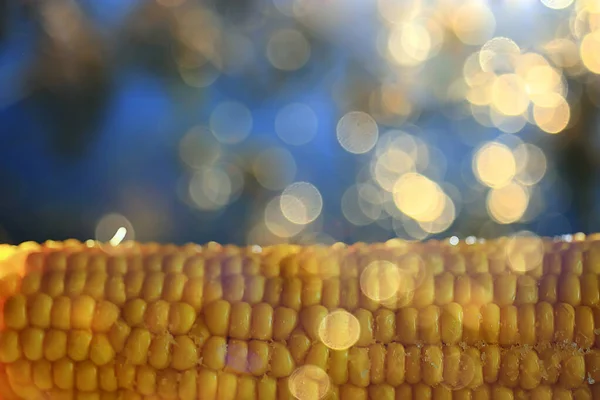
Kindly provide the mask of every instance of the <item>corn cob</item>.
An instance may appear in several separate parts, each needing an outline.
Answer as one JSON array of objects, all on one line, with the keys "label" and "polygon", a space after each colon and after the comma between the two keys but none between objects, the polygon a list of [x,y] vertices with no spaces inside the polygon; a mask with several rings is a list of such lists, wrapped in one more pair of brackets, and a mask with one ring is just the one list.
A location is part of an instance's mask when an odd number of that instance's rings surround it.
[{"label": "corn cob", "polygon": [[296,246],[246,247],[222,246],[215,244],[180,246],[128,243],[116,247],[73,241],[0,246],[0,400],[75,399],[374,399],[493,400],[526,399],[600,399],[600,300],[600,242],[591,236],[573,242],[506,238],[474,244],[441,242],[411,243],[397,240],[371,245]]}]

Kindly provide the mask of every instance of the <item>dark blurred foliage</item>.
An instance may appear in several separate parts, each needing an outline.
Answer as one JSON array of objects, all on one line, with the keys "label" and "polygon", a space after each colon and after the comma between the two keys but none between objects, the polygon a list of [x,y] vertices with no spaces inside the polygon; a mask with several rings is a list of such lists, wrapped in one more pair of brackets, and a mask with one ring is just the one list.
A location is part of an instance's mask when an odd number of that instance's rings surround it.
[{"label": "dark blurred foliage", "polygon": [[[414,17],[416,28],[404,37],[413,58],[394,53],[393,34],[399,29],[379,7],[385,0],[369,6],[331,1],[317,4],[308,0],[192,0],[128,1],[106,4],[71,0],[0,2],[0,56],[0,78],[15,85],[0,105],[0,187],[0,240],[13,241],[98,237],[106,240],[119,224],[100,229],[106,216],[115,212],[135,230],[135,237],[143,240],[244,242],[248,241],[381,240],[394,235],[413,238],[478,235],[493,236],[527,229],[543,235],[596,230],[599,219],[596,151],[598,147],[598,104],[585,94],[587,72],[572,75],[564,68],[568,88],[582,88],[568,95],[574,121],[555,137],[540,132],[534,120],[518,131],[519,139],[508,147],[533,143],[545,152],[544,181],[520,184],[527,197],[525,215],[503,221],[490,210],[488,189],[474,178],[475,171],[463,172],[479,145],[506,138],[499,126],[483,126],[464,115],[470,104],[463,99],[447,98],[453,83],[461,76],[466,57],[481,48],[467,43],[452,20],[434,23],[434,18],[453,12],[440,5],[439,13],[422,9]],[[439,184],[457,209],[447,227],[437,230],[399,206],[402,212],[386,209],[396,196],[378,187],[378,178],[364,176],[378,161],[368,155],[386,148],[356,152],[340,143],[338,122],[352,111],[360,111],[377,121],[380,141],[388,130],[401,129],[427,150],[427,164],[415,170]],[[292,182],[311,181],[322,196],[322,210],[299,231],[286,213],[277,224],[268,219],[269,204]],[[296,103],[309,104],[317,124],[315,138],[299,145],[287,142],[275,122],[285,106]],[[215,135],[201,136],[195,150],[199,154],[216,154],[214,162],[184,160],[183,141],[196,126],[210,127]],[[344,210],[344,195],[354,184],[370,193],[358,200],[362,221],[350,221]],[[272,171],[257,170],[257,160],[270,148],[276,148]],[[229,101],[244,105],[240,113],[216,117],[215,109]],[[494,36],[508,35],[511,20],[498,11]],[[400,16],[415,14],[411,1],[392,9]],[[285,175],[287,169],[294,171],[273,185],[264,182],[269,173]],[[231,141],[214,126],[247,135]],[[533,38],[521,29],[514,34],[534,49]],[[27,55],[8,73],[14,54]],[[288,123],[288,128],[306,123],[306,114]],[[415,60],[424,44],[432,55]],[[447,117],[450,107],[461,108],[460,116]],[[282,33],[286,42],[277,48],[276,33]],[[554,24],[553,17],[542,17],[541,26]],[[387,52],[381,49],[382,36],[388,38]],[[482,132],[477,140],[472,139],[472,132]],[[243,124],[249,111],[250,127]],[[289,164],[277,165],[282,156]]]}]

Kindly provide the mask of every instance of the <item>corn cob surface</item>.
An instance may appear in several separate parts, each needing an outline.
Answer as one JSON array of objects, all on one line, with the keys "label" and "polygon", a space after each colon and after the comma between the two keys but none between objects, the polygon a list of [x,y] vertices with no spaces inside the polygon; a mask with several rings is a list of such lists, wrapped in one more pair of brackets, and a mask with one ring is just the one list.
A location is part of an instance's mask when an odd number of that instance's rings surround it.
[{"label": "corn cob surface", "polygon": [[394,239],[386,243],[302,247],[293,245],[237,247],[214,244],[181,246],[129,243],[114,247],[93,242],[64,241],[0,246],[0,400],[217,399],[282,399],[545,400],[600,399],[600,295],[600,243],[595,236],[577,237],[572,242],[529,237],[503,238],[485,242],[451,244],[447,241],[409,242]]}]

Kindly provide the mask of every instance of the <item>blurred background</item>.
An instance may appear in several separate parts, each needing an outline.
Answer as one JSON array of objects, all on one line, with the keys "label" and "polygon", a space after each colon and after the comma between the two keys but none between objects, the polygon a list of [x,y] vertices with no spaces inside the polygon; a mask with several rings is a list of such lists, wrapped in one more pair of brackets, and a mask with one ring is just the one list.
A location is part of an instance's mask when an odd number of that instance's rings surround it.
[{"label": "blurred background", "polygon": [[600,225],[600,185],[598,181],[600,135],[600,1],[591,0],[0,0],[0,242],[75,238],[119,241],[125,239],[182,243],[212,241],[247,244],[379,241],[394,237],[421,239],[455,236],[472,241],[525,230],[547,236],[596,231]]}]

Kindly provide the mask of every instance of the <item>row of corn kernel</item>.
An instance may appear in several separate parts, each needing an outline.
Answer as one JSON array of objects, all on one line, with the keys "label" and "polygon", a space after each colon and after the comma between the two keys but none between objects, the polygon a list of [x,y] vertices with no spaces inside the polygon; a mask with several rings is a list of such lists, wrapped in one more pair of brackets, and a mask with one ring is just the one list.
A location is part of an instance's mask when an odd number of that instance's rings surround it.
[{"label": "row of corn kernel", "polygon": [[470,347],[464,350],[459,346],[411,346],[405,347],[399,344],[391,344],[386,346],[379,344],[372,345],[367,348],[353,347],[347,350],[331,350],[318,342],[310,346],[303,361],[297,349],[291,349],[297,365],[315,365],[327,371],[333,383],[338,384],[350,383],[361,388],[384,383],[395,387],[403,383],[416,384],[420,382],[430,386],[442,384],[453,389],[458,389],[466,387],[475,388],[484,383],[498,383],[507,387],[529,390],[541,384],[553,384],[567,388],[575,388],[600,379],[600,354],[596,351],[583,354],[577,351],[551,348],[539,353],[531,349],[520,347],[504,352],[496,346],[480,350]]},{"label": "row of corn kernel", "polygon": [[[381,305],[367,296],[369,288],[364,288],[367,294],[360,290],[359,279],[351,278],[339,280],[331,278],[324,281],[316,277],[272,277],[267,279],[261,275],[232,274],[221,277],[202,277],[178,272],[149,272],[141,269],[125,273],[107,274],[101,271],[76,270],[69,273],[56,271],[43,274],[38,271],[32,271],[23,278],[21,293],[28,295],[43,291],[51,297],[63,295],[71,297],[84,294],[99,300],[105,298],[118,305],[123,304],[126,300],[141,297],[148,302],[162,298],[166,301],[187,301],[198,311],[203,301],[208,302],[222,297],[229,301],[239,301],[243,299],[252,303],[266,301],[274,305],[281,304],[297,309],[305,305],[321,303],[330,307],[344,306],[351,309],[359,305],[364,308],[375,309]],[[471,276],[463,275],[456,276],[449,272],[443,272],[434,277],[430,274],[416,276],[409,282],[403,282],[397,299],[387,299],[385,306],[397,307],[409,304],[419,307],[434,303],[441,305],[453,301],[463,304],[474,302],[485,303],[494,301],[500,304],[535,304],[538,300],[552,302],[560,301],[575,305],[599,305],[598,277],[594,274],[577,275],[572,273],[560,277],[552,274],[541,277],[539,289],[535,279],[527,275],[503,274],[495,275],[484,273]],[[340,304],[342,293],[346,293],[346,304]]]},{"label": "row of corn kernel", "polygon": [[[133,381],[129,385],[129,389],[117,389],[117,377],[112,368],[99,383],[107,389],[94,392],[79,392],[58,389],[44,390],[45,398],[52,400],[148,400],[169,399],[194,400],[200,398],[204,400],[290,400],[294,399],[307,400],[312,397],[292,397],[288,379],[279,379],[267,378],[257,379],[247,376],[235,377],[228,373],[216,372],[203,368],[198,371],[191,370],[179,374],[172,371],[165,371],[159,378],[143,372],[138,374],[138,385],[142,391],[133,390]],[[541,385],[531,390],[515,389],[501,386],[484,384],[475,389],[466,389],[453,390],[443,385],[432,387],[420,383],[415,385],[403,384],[396,387],[386,384],[378,384],[365,388],[347,384],[340,386],[330,386],[325,399],[330,400],[338,399],[359,400],[375,399],[380,400],[520,400],[526,399],[545,400],[591,400],[600,396],[600,385],[578,388],[572,391],[564,388]],[[19,397],[7,381],[5,372],[0,368],[0,395],[5,400],[35,399],[39,398],[40,391],[33,380],[13,385]],[[125,379],[133,374],[124,373]]]},{"label": "row of corn kernel", "polygon": [[196,318],[196,310],[189,304],[185,302],[168,302],[161,300],[148,303],[140,299],[131,300],[124,305],[122,312],[116,305],[111,302],[103,300],[97,301],[88,295],[81,295],[72,299],[64,296],[53,298],[43,293],[38,293],[27,297],[20,294],[9,297],[5,303],[2,312],[5,327],[9,329],[20,330],[29,326],[42,329],[53,328],[67,330],[75,329],[92,330],[96,332],[107,332],[112,326],[118,317],[122,313],[131,326],[145,326],[153,332],[160,332],[168,329],[174,334],[184,334],[190,330]]},{"label": "row of corn kernel", "polygon": [[[394,312],[388,309],[380,309],[375,312],[360,308],[353,312],[356,322],[356,327],[348,321],[348,326],[332,325],[331,329],[341,329],[350,336],[357,335],[356,346],[367,346],[375,342],[384,343],[396,342],[407,345],[416,344],[457,344],[464,342],[469,345],[494,344],[509,346],[518,344],[531,345],[542,343],[574,343],[577,347],[585,349],[600,344],[600,339],[594,328],[600,325],[600,309],[581,306],[575,308],[565,303],[553,304],[542,302],[535,305],[510,306],[500,307],[495,304],[461,306],[457,302],[441,307],[432,305],[419,310],[412,308],[404,308]],[[244,340],[252,339],[286,341],[296,327],[300,326],[313,340],[323,340],[322,323],[330,312],[323,306],[317,305],[304,308],[299,313],[287,307],[273,308],[264,302],[253,306],[243,302],[231,304],[221,299],[206,306],[204,313],[206,328],[210,334]]]},{"label": "row of corn kernel", "polygon": [[[391,349],[380,345],[374,345],[367,349],[353,348],[349,350],[329,352],[324,360],[312,350],[306,356],[306,364],[313,365],[328,371],[328,380],[335,385],[350,384],[357,388],[369,388],[384,385],[404,391],[407,383],[415,388],[420,384],[434,388],[441,386],[454,391],[466,388],[475,389],[484,384],[497,384],[509,390],[535,390],[542,385],[556,385],[555,388],[574,389],[595,381],[599,377],[600,355],[596,352],[587,354],[567,353],[554,361],[554,354],[561,354],[555,350],[548,351],[549,356],[539,355],[533,350],[514,349],[504,354],[493,355],[493,350],[485,353],[472,348],[462,351],[458,346],[440,347],[432,346],[403,348],[400,344]],[[214,386],[216,377],[225,374],[229,377],[229,386],[235,388],[239,371],[200,367],[179,371],[173,369],[157,370],[147,365],[136,366],[131,364],[113,363],[98,367],[89,361],[75,363],[68,359],[61,359],[53,363],[43,360],[32,362],[23,359],[5,366],[7,377],[12,388],[17,392],[28,387],[46,391],[54,389],[89,392],[125,389],[133,390],[144,395],[150,395],[168,390],[178,393],[181,389],[181,382],[194,379],[199,368],[199,376],[210,376],[213,381],[203,381],[199,388],[206,390]],[[293,368],[286,368],[286,373],[269,374],[270,378],[293,378]],[[185,386],[191,391],[197,386],[188,382]],[[254,373],[259,377],[265,373]]]},{"label": "row of corn kernel", "polygon": [[360,337],[358,345],[366,345],[375,341],[385,343],[396,341],[405,344],[415,344],[419,343],[434,344],[440,343],[455,344],[463,341],[470,345],[476,345],[480,343],[508,346],[519,344],[533,345],[548,342],[576,343],[577,347],[588,348],[600,343],[595,327],[600,325],[600,309],[583,306],[576,307],[563,303],[552,304],[543,302],[534,305],[510,306],[500,307],[495,304],[461,306],[457,303],[451,303],[442,307],[432,305],[420,310],[409,308],[400,309],[395,313],[389,310],[381,309],[372,314],[369,310],[360,309],[354,312],[360,326]]},{"label": "row of corn kernel", "polygon": [[[464,389],[453,391],[442,385],[431,387],[423,384],[411,385],[405,384],[396,388],[384,384],[371,386],[367,388],[361,388],[349,384],[339,387],[338,394],[340,400],[431,400],[589,400],[600,398],[600,385],[596,385],[590,388],[586,387],[578,388],[572,391],[564,388],[543,385],[528,391],[521,389],[513,389],[497,385],[483,385],[475,389]],[[283,398],[293,400],[292,396]]]},{"label": "row of corn kernel", "polygon": [[33,361],[44,359],[54,361],[64,357],[68,357],[75,361],[90,359],[97,365],[104,365],[114,358],[115,352],[107,335],[102,333],[93,334],[89,331],[81,330],[72,330],[68,332],[57,330],[51,330],[45,331],[38,328],[26,328],[20,332],[9,330],[0,332],[0,363],[11,363],[23,358]]},{"label": "row of corn kernel", "polygon": [[587,274],[580,277],[572,274],[563,276],[549,275],[537,280],[528,276],[518,276],[514,274],[504,274],[493,276],[487,273],[470,276],[455,276],[448,271],[434,277],[427,275],[417,280],[410,277],[403,278],[398,284],[398,291],[389,298],[379,301],[369,297],[369,285],[376,286],[381,282],[362,282],[355,278],[340,279],[334,278],[323,280],[316,278],[287,278],[275,277],[266,279],[261,276],[245,277],[241,275],[230,276],[221,280],[207,281],[204,286],[206,303],[221,297],[230,302],[242,301],[255,302],[265,301],[274,306],[282,305],[298,310],[303,307],[316,304],[322,304],[328,308],[342,307],[351,310],[358,307],[366,308],[373,311],[381,307],[396,308],[410,306],[421,308],[431,304],[443,305],[453,302],[464,304],[476,303],[480,304],[495,303],[502,305],[536,304],[539,300],[551,303],[562,302],[576,306],[580,305],[595,306],[600,303],[599,277],[594,274]]},{"label": "row of corn kernel", "polygon": [[[420,281],[410,278],[403,278],[398,285],[398,291],[388,298],[381,300],[369,297],[370,291],[369,282],[362,283],[365,287],[361,287],[361,281],[355,278],[342,279],[334,278],[323,280],[316,278],[290,278],[254,276],[247,277],[236,275],[204,282],[193,279],[188,281],[167,275],[164,286],[170,288],[162,293],[171,301],[186,301],[198,310],[201,305],[222,298],[230,302],[244,301],[254,304],[263,301],[275,306],[282,305],[297,310],[310,305],[321,304],[330,309],[340,307],[350,310],[360,307],[374,311],[382,307],[394,309],[410,306],[420,308],[433,304],[442,305],[454,302],[464,305],[474,303],[480,304],[495,303],[502,305],[510,305],[535,304],[540,301],[552,303],[562,302],[576,306],[580,305],[593,306],[600,304],[598,276],[589,274],[579,277],[572,275],[559,276],[553,275],[545,276],[538,281],[528,276],[517,276],[513,274],[503,274],[494,277],[490,274],[481,274],[473,276],[455,276],[450,273],[443,273],[435,277],[425,275]],[[156,298],[157,294],[145,295],[144,282],[139,291],[133,289],[140,286],[140,278],[126,277],[126,287],[130,288],[128,298],[135,298],[137,293],[145,300]],[[147,277],[149,281],[158,281],[159,277]],[[174,285],[168,282],[179,282]]]}]

